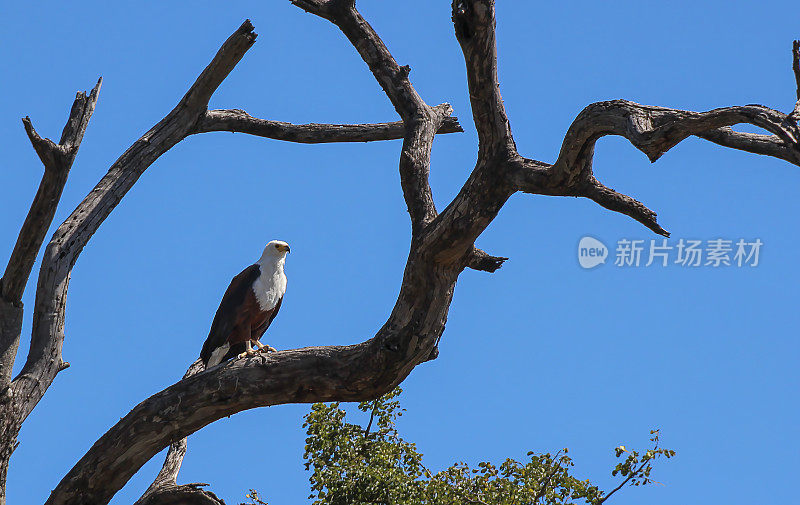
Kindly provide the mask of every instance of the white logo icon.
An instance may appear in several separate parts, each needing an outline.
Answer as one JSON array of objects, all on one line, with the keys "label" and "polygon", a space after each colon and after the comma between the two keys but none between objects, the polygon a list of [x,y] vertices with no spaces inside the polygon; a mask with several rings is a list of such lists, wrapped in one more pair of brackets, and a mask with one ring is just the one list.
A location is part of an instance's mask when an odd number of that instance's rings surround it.
[{"label": "white logo icon", "polygon": [[589,236],[585,236],[580,239],[578,246],[578,259],[580,266],[586,269],[590,269],[605,263],[608,256],[608,248],[601,241]]}]

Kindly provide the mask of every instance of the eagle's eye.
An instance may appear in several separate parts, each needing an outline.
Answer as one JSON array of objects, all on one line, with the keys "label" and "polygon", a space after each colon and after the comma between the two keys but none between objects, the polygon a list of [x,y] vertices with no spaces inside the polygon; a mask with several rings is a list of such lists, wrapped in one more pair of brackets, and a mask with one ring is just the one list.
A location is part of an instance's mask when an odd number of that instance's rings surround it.
[{"label": "eagle's eye", "polygon": [[279,244],[275,244],[275,248],[278,249],[280,249],[280,245]]}]

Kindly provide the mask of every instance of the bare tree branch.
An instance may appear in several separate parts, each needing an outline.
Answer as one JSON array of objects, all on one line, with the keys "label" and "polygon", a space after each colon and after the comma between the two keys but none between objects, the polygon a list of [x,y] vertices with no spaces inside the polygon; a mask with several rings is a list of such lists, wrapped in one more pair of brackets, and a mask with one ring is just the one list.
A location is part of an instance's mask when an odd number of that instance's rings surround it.
[{"label": "bare tree branch", "polygon": [[307,348],[280,352],[228,362],[181,381],[142,402],[99,439],[59,484],[46,504],[106,503],[148,460],[173,441],[187,436],[211,422],[247,409],[289,403],[309,403],[323,401],[363,401],[373,399],[390,390],[406,376],[425,349],[429,355],[433,342],[419,343],[413,349],[416,359],[408,363],[408,355],[401,346],[411,337],[403,329],[387,329],[391,321],[372,340],[357,345]]},{"label": "bare tree branch", "polygon": [[642,105],[623,100],[592,103],[584,109],[573,122],[565,136],[559,156],[553,167],[555,177],[564,178],[564,183],[568,186],[591,172],[591,155],[597,139],[607,135],[620,135],[627,139],[653,162],[670,149],[689,136],[740,123],[747,123],[766,129],[788,145],[797,146],[800,131],[795,123],[788,121],[785,114],[760,105],[749,105],[716,109],[705,112],[696,112]]},{"label": "bare tree branch", "polygon": [[166,459],[162,469],[153,483],[134,505],[224,505],[224,501],[220,499],[212,492],[201,488],[209,484],[201,483],[195,483],[180,485],[176,483],[176,478],[187,449],[187,439],[183,438],[179,441],[170,445]]},{"label": "bare tree branch", "polygon": [[[433,224],[427,240],[436,245],[436,258],[448,261],[458,261],[512,193],[516,191],[547,195],[587,197],[607,208],[630,216],[661,235],[669,235],[657,222],[655,213],[637,200],[608,188],[597,180],[591,172],[595,140],[605,135],[622,135],[654,161],[686,137],[696,135],[729,147],[777,157],[800,165],[798,125],[784,114],[760,105],[724,108],[701,113],[641,105],[622,100],[595,103],[587,107],[575,120],[566,134],[558,160],[552,165],[518,156],[497,83],[497,55],[494,39],[494,0],[453,0],[453,18],[456,34],[465,56],[473,115],[482,145],[475,169],[459,195]],[[749,123],[768,130],[773,136],[738,133],[726,127],[739,123]]]},{"label": "bare tree branch", "polygon": [[[760,105],[721,108],[705,112],[695,112],[642,105],[622,100],[592,103],[578,115],[566,134],[558,160],[552,166],[531,160],[512,160],[514,186],[519,190],[534,194],[586,197],[611,210],[630,216],[660,235],[670,236],[657,222],[656,213],[634,199],[605,186],[596,179],[593,173],[594,146],[598,138],[607,135],[620,135],[627,139],[654,162],[667,151],[689,136],[695,135],[728,147],[776,157],[800,165],[800,129],[784,114]],[[740,123],[750,123],[774,133],[770,136],[735,132],[727,126]]]},{"label": "bare tree branch", "polygon": [[482,250],[475,248],[466,267],[476,270],[492,273],[499,269],[508,258],[506,257],[498,257],[492,256]]},{"label": "bare tree branch", "polygon": [[590,199],[607,209],[627,215],[638,221],[656,233],[669,238],[670,234],[657,223],[657,214],[635,199],[619,192],[602,184],[593,177],[591,177],[587,184],[580,188],[580,195]]},{"label": "bare tree branch", "polygon": [[[77,93],[59,143],[55,144],[49,138],[41,138],[34,128],[29,117],[23,118],[23,124],[30,140],[45,169],[38,190],[22,227],[0,283],[0,389],[5,401],[10,399],[9,385],[21,335],[23,310],[21,300],[39,250],[50,226],[73,163],[96,104],[102,80],[100,79],[87,97],[85,92]],[[4,482],[6,469],[5,459],[0,456],[0,479]],[[1,482],[0,487],[5,488]]]},{"label": "bare tree branch", "polygon": [[429,226],[421,240],[421,248],[438,262],[462,268],[472,263],[474,242],[494,218],[507,200],[516,190],[510,178],[510,163],[519,158],[499,89],[497,71],[497,54],[495,38],[494,0],[452,0],[452,15],[456,36],[464,54],[473,118],[479,137],[479,150],[476,166],[456,197]]},{"label": "bare tree branch", "polygon": [[[177,477],[187,450],[188,443],[185,437],[170,445],[163,465],[154,481],[134,505],[164,505],[172,503],[203,504],[225,504],[219,499],[213,493],[200,489],[200,487],[209,485],[197,483],[181,485],[177,485]],[[184,375],[182,380],[195,375],[205,370],[202,360],[198,359],[192,364]]]},{"label": "bare tree branch", "polygon": [[333,22],[338,13],[347,9],[351,9],[355,7],[355,0],[290,0],[292,4],[307,12],[318,16]]},{"label": "bare tree branch", "polygon": [[452,18],[457,38],[463,51],[467,69],[467,79],[474,120],[479,138],[479,158],[493,158],[496,152],[509,153],[516,153],[516,147],[511,132],[511,128],[499,89],[495,32],[494,0],[453,0]]},{"label": "bare tree branch", "polygon": [[23,320],[23,308],[7,302],[4,300],[0,300],[0,382],[0,405],[6,405],[10,399],[10,390],[8,387],[12,373],[12,369],[16,356],[18,350]]},{"label": "bare tree branch", "polygon": [[142,498],[162,488],[169,487],[177,487],[177,477],[188,447],[187,439],[183,438],[177,442],[172,443],[170,446],[162,468],[154,481],[145,493]]},{"label": "bare tree branch", "polygon": [[796,165],[800,165],[800,150],[787,144],[775,135],[768,135],[738,132],[728,127],[724,127],[714,130],[695,134],[696,136],[723,146],[756,154],[764,155],[782,159]]},{"label": "bare tree branch", "polygon": [[415,237],[437,214],[429,184],[430,154],[434,136],[452,110],[448,104],[430,108],[419,96],[408,78],[410,70],[409,66],[400,66],[375,31],[356,9],[354,0],[293,0],[294,5],[328,20],[335,24],[349,40],[368,66],[402,119],[406,129],[400,160],[401,185],[412,223],[412,233]]},{"label": "bare tree branch", "polygon": [[792,67],[796,83],[796,94],[797,100],[793,111],[789,116],[795,121],[800,121],[800,40],[794,40],[792,50]]},{"label": "bare tree branch", "polygon": [[800,40],[794,40],[792,49],[793,61],[792,67],[795,78],[796,84],[796,92],[797,100],[800,101]]},{"label": "bare tree branch", "polygon": [[216,496],[213,492],[201,488],[208,485],[201,482],[172,487],[165,489],[158,493],[144,496],[134,504],[137,505],[225,505],[224,501]]},{"label": "bare tree branch", "polygon": [[70,169],[78,150],[86,128],[94,110],[102,80],[101,78],[88,96],[83,91],[77,94],[59,144],[56,144],[47,138],[41,138],[32,125],[29,117],[22,119],[27,134],[37,154],[43,163],[45,168],[41,183],[19,235],[0,283],[2,299],[10,303],[19,304],[37,255],[53,217]]},{"label": "bare tree branch", "polygon": [[[399,139],[404,138],[406,131],[402,122],[370,124],[310,124],[298,125],[252,117],[243,110],[231,109],[229,110],[211,110],[204,115],[192,133],[200,133],[222,131],[244,133],[284,141],[313,144],[318,143],[345,142],[366,142]],[[436,134],[463,132],[457,117],[445,117]]]},{"label": "bare tree branch", "polygon": [[[24,418],[17,410],[15,391],[10,387],[13,367],[19,347],[23,317],[22,297],[39,250],[52,221],[71,168],[96,104],[102,81],[101,78],[88,96],[83,92],[77,93],[59,143],[39,136],[28,117],[22,119],[26,132],[45,169],[40,185],[21,230],[0,283],[0,503],[5,503],[6,481],[10,457],[18,444],[16,438]],[[56,373],[69,365],[59,361],[55,367]]]}]

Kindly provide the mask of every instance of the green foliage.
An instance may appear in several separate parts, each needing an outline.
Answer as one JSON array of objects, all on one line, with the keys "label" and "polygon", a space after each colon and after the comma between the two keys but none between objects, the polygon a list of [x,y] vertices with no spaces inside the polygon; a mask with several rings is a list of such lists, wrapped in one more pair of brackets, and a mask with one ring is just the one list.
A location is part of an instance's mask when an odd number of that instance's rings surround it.
[{"label": "green foliage", "polygon": [[246,494],[246,498],[250,500],[249,504],[241,504],[244,505],[268,505],[268,503],[262,500],[260,496],[256,490],[250,488],[250,491]]},{"label": "green foliage", "polygon": [[414,444],[403,441],[395,429],[395,421],[403,412],[396,398],[401,391],[398,389],[373,402],[361,402],[358,407],[361,411],[372,412],[371,421],[375,421],[374,431],[369,432],[360,426],[344,422],[346,412],[339,408],[339,403],[313,405],[304,425],[308,435],[305,451],[306,469],[313,472],[310,478],[312,494],[310,498],[317,498],[315,504],[348,505],[360,503],[381,503],[390,504],[419,503],[422,496],[422,477],[429,478],[429,474],[422,465],[422,455],[418,453]]},{"label": "green foliage", "polygon": [[626,452],[628,455],[625,460],[617,464],[612,472],[612,476],[620,475],[627,478],[622,482],[635,486],[646,485],[654,482],[650,477],[653,461],[659,457],[663,456],[668,459],[676,455],[675,451],[661,448],[659,446],[659,430],[651,430],[650,433],[653,447],[642,454],[637,451],[628,451],[624,446],[620,446],[615,449],[616,458],[620,458]]},{"label": "green foliage", "polygon": [[[346,413],[338,403],[313,405],[303,425],[308,435],[305,449],[306,469],[310,471],[311,495],[315,505],[349,505],[372,504],[399,505],[448,505],[463,504],[488,505],[564,505],[580,503],[599,505],[626,485],[637,486],[654,483],[650,477],[653,462],[661,456],[669,458],[675,455],[674,451],[659,448],[659,430],[651,431],[652,448],[640,454],[620,446],[615,449],[616,457],[626,456],[611,472],[622,480],[615,489],[606,494],[588,480],[580,480],[569,474],[574,464],[565,448],[554,454],[529,452],[524,463],[509,458],[498,466],[488,462],[479,463],[477,468],[472,469],[464,463],[458,463],[436,474],[424,466],[415,444],[404,441],[397,432],[395,422],[404,412],[397,398],[401,392],[399,388],[375,401],[359,403],[359,411],[371,413],[367,428],[345,422]],[[253,490],[247,495],[253,505],[264,505],[257,492]]]}]

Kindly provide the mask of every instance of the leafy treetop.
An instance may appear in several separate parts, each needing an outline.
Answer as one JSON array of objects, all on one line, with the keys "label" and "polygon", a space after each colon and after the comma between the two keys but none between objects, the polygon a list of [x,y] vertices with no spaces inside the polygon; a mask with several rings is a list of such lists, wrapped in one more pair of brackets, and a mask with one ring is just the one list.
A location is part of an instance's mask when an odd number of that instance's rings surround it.
[{"label": "leafy treetop", "polygon": [[[346,413],[337,402],[330,404],[316,403],[305,417],[307,435],[304,458],[306,469],[310,471],[311,495],[314,505],[349,505],[372,504],[401,505],[448,505],[452,504],[499,505],[564,505],[580,503],[599,505],[625,486],[638,486],[654,483],[650,477],[653,462],[660,457],[671,458],[675,451],[659,448],[659,430],[651,430],[652,447],[642,453],[619,446],[614,450],[617,458],[626,457],[612,470],[612,475],[621,477],[619,485],[609,492],[604,492],[588,480],[579,480],[570,474],[573,462],[565,448],[554,454],[527,452],[528,461],[522,462],[509,458],[499,465],[482,461],[473,470],[462,461],[435,474],[425,466],[415,444],[405,441],[398,433],[395,424],[404,411],[397,399],[402,389],[398,389],[372,402],[363,402],[358,405],[359,410],[371,413],[367,428],[345,422]],[[262,505],[266,503],[254,489],[247,495],[252,505]]]}]

